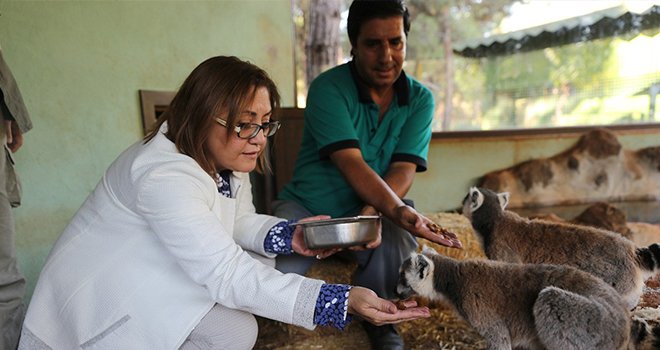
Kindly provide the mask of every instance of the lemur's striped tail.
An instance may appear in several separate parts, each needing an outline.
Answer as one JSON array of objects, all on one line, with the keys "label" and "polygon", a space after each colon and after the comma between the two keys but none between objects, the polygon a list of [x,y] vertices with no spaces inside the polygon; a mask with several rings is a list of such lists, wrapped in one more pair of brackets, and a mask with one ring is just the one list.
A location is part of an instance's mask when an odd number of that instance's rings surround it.
[{"label": "lemur's striped tail", "polygon": [[628,349],[643,350],[647,350],[660,349],[660,324],[657,324],[657,321],[660,316],[660,309],[640,308],[633,310],[631,317],[631,335]]}]

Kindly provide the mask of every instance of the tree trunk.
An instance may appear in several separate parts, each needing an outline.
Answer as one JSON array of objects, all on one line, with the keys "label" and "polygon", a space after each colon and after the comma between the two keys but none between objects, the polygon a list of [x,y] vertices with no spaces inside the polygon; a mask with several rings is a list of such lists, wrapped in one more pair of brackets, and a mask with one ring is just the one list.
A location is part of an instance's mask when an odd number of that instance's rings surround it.
[{"label": "tree trunk", "polygon": [[449,11],[449,6],[443,6],[441,11],[440,22],[442,23],[443,33],[442,37],[443,41],[443,46],[445,57],[445,87],[444,110],[442,122],[442,130],[447,131],[450,127],[451,119],[453,112],[453,103],[452,103],[454,92],[454,71],[453,62],[452,39],[451,21]]},{"label": "tree trunk", "polygon": [[309,14],[307,26],[307,34],[305,43],[306,61],[306,85],[308,89],[312,80],[319,74],[325,70],[339,63],[340,49],[340,27],[341,1],[337,0],[311,0],[309,4]]}]

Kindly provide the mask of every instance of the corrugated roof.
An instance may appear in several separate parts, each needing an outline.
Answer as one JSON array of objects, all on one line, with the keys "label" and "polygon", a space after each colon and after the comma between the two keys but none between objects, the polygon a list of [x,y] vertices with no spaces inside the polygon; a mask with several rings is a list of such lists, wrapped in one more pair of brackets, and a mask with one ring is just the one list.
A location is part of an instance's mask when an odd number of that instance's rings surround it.
[{"label": "corrugated roof", "polygon": [[641,11],[632,9],[624,5],[620,5],[588,14],[517,31],[468,41],[454,46],[453,51],[458,55],[475,58],[506,55],[564,45],[577,42],[593,40],[624,34],[635,35],[645,30],[660,28],[660,5],[653,5]]}]

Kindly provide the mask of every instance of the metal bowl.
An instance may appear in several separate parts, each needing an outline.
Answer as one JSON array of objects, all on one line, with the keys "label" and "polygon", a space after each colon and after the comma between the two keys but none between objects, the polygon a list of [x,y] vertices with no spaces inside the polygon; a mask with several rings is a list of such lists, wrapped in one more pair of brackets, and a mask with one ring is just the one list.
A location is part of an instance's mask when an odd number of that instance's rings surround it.
[{"label": "metal bowl", "polygon": [[337,218],[298,223],[303,229],[304,238],[308,248],[314,249],[347,247],[366,243],[376,239],[379,231],[380,217],[376,216],[357,216],[353,217]]}]

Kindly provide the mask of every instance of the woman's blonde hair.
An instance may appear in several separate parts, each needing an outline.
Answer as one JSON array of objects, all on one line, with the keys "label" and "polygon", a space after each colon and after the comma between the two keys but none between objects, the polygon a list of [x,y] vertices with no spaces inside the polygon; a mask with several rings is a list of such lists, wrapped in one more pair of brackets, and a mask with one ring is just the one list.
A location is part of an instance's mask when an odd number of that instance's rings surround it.
[{"label": "woman's blonde hair", "polygon": [[[178,151],[191,157],[214,179],[217,171],[209,151],[205,146],[215,117],[221,113],[227,116],[228,129],[232,130],[236,123],[238,115],[254,100],[257,88],[266,88],[269,94],[273,117],[280,105],[280,96],[275,84],[265,71],[255,65],[232,56],[218,56],[206,60],[196,67],[186,79],[165,111],[158,119],[156,124],[143,139],[145,143],[151,140],[156,134],[163,123],[167,121],[168,129],[166,135],[176,146]],[[257,171],[263,173],[270,170],[265,147],[259,157]]]}]

